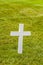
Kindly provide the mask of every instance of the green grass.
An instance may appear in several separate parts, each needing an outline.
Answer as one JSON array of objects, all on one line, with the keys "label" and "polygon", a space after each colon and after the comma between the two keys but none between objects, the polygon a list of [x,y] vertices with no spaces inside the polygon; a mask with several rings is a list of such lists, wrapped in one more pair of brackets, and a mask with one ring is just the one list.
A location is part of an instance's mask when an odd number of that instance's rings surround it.
[{"label": "green grass", "polygon": [[[36,0],[36,3],[35,1],[29,0],[31,1],[17,2],[19,1],[14,2],[8,1],[10,2],[4,1],[5,2],[1,1],[0,2],[0,65],[43,65],[43,6],[36,6],[33,4],[37,3],[36,4],[39,2],[40,2],[41,5],[43,2],[41,1],[42,2]],[[24,37],[23,42],[23,52],[24,53],[20,54],[17,53],[18,49],[18,37],[11,37],[10,34],[11,31],[18,31],[19,25],[21,23],[25,24],[24,25],[24,30],[27,31],[31,31],[31,36],[29,37]],[[28,2],[33,2],[31,3],[26,3]]]}]

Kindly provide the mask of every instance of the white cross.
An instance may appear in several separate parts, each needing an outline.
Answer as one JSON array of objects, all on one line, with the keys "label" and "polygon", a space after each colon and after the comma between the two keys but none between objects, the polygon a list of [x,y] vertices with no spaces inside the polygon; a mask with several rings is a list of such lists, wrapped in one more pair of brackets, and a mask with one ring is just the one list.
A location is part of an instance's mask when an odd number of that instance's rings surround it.
[{"label": "white cross", "polygon": [[24,32],[23,30],[24,28],[24,24],[19,24],[19,32],[15,31],[17,32],[11,31],[10,35],[13,36],[19,36],[18,43],[18,53],[21,54],[22,52],[23,40],[23,36],[30,36],[31,34],[31,32],[29,31],[25,32],[27,31]]}]

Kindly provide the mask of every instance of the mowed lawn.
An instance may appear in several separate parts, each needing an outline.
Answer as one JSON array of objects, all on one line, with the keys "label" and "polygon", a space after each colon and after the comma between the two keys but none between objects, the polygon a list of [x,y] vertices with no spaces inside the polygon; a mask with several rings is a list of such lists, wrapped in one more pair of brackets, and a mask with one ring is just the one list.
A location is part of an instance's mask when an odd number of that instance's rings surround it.
[{"label": "mowed lawn", "polygon": [[[30,3],[31,4],[24,2],[11,2],[13,3],[9,2],[9,3],[0,2],[0,65],[43,65],[43,4],[42,6],[40,5],[34,5]],[[23,53],[22,54],[18,54],[18,37],[13,36],[15,37],[11,36],[10,37],[10,32],[13,31],[18,31],[19,29],[19,24],[24,24],[24,31],[31,31],[31,36],[25,37],[23,39]]]}]

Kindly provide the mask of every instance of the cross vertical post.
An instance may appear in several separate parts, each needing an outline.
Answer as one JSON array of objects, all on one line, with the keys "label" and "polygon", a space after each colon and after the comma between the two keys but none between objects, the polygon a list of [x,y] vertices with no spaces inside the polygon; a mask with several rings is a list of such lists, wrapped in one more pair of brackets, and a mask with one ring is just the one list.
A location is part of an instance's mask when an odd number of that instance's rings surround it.
[{"label": "cross vertical post", "polygon": [[24,25],[23,24],[19,24],[19,30],[20,34],[18,42],[18,53],[22,53],[22,48],[23,50],[22,46],[23,48],[23,37],[22,32],[23,34]]}]

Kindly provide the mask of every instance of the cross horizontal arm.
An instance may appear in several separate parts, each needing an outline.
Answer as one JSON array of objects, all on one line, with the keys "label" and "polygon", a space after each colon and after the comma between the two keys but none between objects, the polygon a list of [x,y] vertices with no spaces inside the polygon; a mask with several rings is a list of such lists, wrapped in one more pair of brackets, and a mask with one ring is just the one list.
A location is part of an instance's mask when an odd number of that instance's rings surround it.
[{"label": "cross horizontal arm", "polygon": [[26,36],[30,36],[31,34],[31,32],[29,31],[25,32],[23,32],[23,35]]},{"label": "cross horizontal arm", "polygon": [[30,31],[26,32],[17,32],[11,31],[10,36],[23,36],[21,35],[26,36],[30,36],[31,34],[31,32]]},{"label": "cross horizontal arm", "polygon": [[17,32],[11,31],[10,36],[19,36],[19,32]]}]

